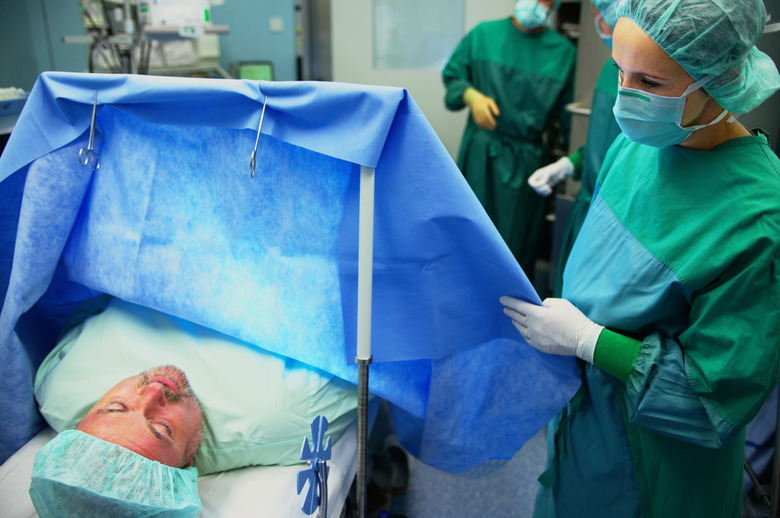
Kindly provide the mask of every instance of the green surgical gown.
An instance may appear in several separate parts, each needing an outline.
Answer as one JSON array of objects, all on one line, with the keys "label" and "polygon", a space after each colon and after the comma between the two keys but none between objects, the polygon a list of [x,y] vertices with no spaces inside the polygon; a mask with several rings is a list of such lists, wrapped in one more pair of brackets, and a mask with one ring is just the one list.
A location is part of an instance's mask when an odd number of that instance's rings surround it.
[{"label": "green surgical gown", "polygon": [[553,296],[560,297],[563,283],[563,271],[572,247],[586,216],[592,197],[597,177],[607,151],[617,135],[621,132],[613,113],[613,107],[616,102],[619,72],[611,58],[604,65],[595,86],[591,107],[586,143],[578,152],[580,157],[572,161],[583,165],[576,171],[573,178],[581,180],[581,187],[575,199],[567,225],[562,238],[560,253],[558,260]]},{"label": "green surgical gown", "polygon": [[607,154],[587,216],[566,264],[563,294],[592,320],[606,327],[598,339],[593,365],[580,362],[583,386],[577,396],[548,427],[548,470],[539,480],[544,483],[537,496],[535,517],[654,518],[739,518],[741,509],[745,428],[778,382],[780,355],[780,165],[763,134],[732,139],[707,152],[675,146],[659,149],[637,144],[619,135]]},{"label": "green surgical gown", "polygon": [[574,45],[550,28],[533,34],[523,32],[513,25],[511,18],[481,23],[468,33],[455,49],[442,74],[446,90],[445,103],[449,110],[464,109],[463,93],[469,86],[496,100],[500,113],[495,130],[491,132],[478,127],[469,116],[459,151],[458,166],[526,274],[532,277],[545,213],[545,198],[537,194],[527,183],[528,176],[549,161],[542,140],[543,133],[556,118],[560,121],[562,134],[568,139],[570,120],[563,107],[572,99],[574,70],[576,55]]}]

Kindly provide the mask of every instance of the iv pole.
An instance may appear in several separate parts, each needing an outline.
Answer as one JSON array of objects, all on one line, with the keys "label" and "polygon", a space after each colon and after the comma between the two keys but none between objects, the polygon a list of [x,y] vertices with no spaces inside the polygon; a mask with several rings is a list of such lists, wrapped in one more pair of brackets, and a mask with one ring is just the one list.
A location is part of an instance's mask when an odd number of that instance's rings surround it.
[{"label": "iv pole", "polygon": [[357,476],[356,489],[359,518],[365,518],[367,505],[366,455],[367,433],[367,411],[369,367],[372,360],[371,351],[371,327],[373,248],[374,199],[375,169],[361,165],[360,176],[358,267],[357,328],[357,352],[356,361],[359,365],[358,396]]}]

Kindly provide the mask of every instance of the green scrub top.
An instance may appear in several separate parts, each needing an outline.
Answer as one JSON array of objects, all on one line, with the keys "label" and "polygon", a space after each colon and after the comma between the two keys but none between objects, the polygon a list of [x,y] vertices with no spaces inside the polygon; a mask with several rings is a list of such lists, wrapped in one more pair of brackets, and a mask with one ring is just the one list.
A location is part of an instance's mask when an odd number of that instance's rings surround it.
[{"label": "green scrub top", "polygon": [[745,430],[780,378],[780,163],[762,134],[733,139],[707,152],[675,146],[659,149],[633,143],[620,134],[607,154],[588,214],[564,270],[564,295],[593,321],[605,326],[596,346],[594,365],[580,363],[583,383],[580,392],[548,428],[548,469],[537,497],[536,517],[644,517],[729,518],[740,517]]},{"label": "green scrub top", "polygon": [[554,119],[559,119],[563,136],[569,137],[570,117],[563,108],[572,98],[576,52],[574,46],[561,35],[550,29],[530,34],[515,27],[511,18],[481,23],[466,35],[456,48],[443,71],[443,81],[446,88],[445,104],[450,111],[464,109],[463,92],[471,86],[495,100],[500,110],[495,131],[480,129],[469,116],[459,151],[458,166],[526,274],[532,276],[545,213],[545,198],[537,194],[527,183],[528,176],[549,161],[542,140],[542,135]]},{"label": "green scrub top", "polygon": [[617,97],[619,70],[610,58],[603,66],[594,90],[585,146],[578,151],[578,158],[570,157],[575,164],[581,163],[581,167],[575,169],[574,179],[581,180],[581,186],[573,205],[562,240],[553,293],[553,297],[561,297],[563,282],[563,271],[571,249],[583,223],[591,202],[597,178],[605,156],[614,139],[621,131],[613,113],[613,108]]}]

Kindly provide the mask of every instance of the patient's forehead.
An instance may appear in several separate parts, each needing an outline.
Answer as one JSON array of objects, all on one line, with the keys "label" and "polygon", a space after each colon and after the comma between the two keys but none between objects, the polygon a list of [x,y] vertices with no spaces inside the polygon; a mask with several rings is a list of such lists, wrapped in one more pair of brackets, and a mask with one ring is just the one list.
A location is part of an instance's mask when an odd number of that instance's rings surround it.
[{"label": "patient's forehead", "polygon": [[127,393],[131,391],[135,392],[138,384],[139,375],[135,375],[124,379],[114,385],[108,389],[106,391],[100,398],[97,403],[100,403],[119,393]]}]

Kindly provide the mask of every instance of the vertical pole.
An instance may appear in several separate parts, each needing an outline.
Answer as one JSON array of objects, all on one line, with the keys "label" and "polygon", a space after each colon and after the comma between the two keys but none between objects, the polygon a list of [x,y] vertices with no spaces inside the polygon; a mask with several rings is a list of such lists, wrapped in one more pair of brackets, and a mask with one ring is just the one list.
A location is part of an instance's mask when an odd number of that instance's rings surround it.
[{"label": "vertical pole", "polygon": [[129,67],[125,72],[132,74],[138,74],[137,59],[137,47],[140,40],[136,32],[135,24],[132,15],[131,3],[130,0],[125,0],[124,5],[124,31],[131,36],[131,43],[129,47]]},{"label": "vertical pole", "polygon": [[[779,404],[776,424],[774,452],[772,466],[772,478],[771,501],[771,518],[777,518],[780,507],[780,502],[777,501],[780,499],[780,424],[780,406]],[[778,402],[780,402],[780,392],[778,395]]]},{"label": "vertical pole", "polygon": [[358,518],[365,518],[367,510],[367,475],[366,471],[367,461],[366,451],[367,439],[367,411],[368,389],[368,377],[370,360],[362,360],[358,359],[359,369],[358,396],[358,421],[357,454],[356,487]]},{"label": "vertical pole", "polygon": [[372,297],[373,246],[374,196],[375,169],[361,165],[360,178],[359,226],[358,266],[357,351],[356,361],[359,366],[358,393],[358,432],[356,489],[357,494],[358,518],[365,518],[367,506],[366,455],[367,433],[367,413],[369,365],[372,361],[371,352],[371,319]]},{"label": "vertical pole", "polygon": [[359,214],[358,282],[357,335],[357,360],[371,360],[371,320],[372,298],[373,246],[374,208],[374,169],[366,166],[361,166]]}]

